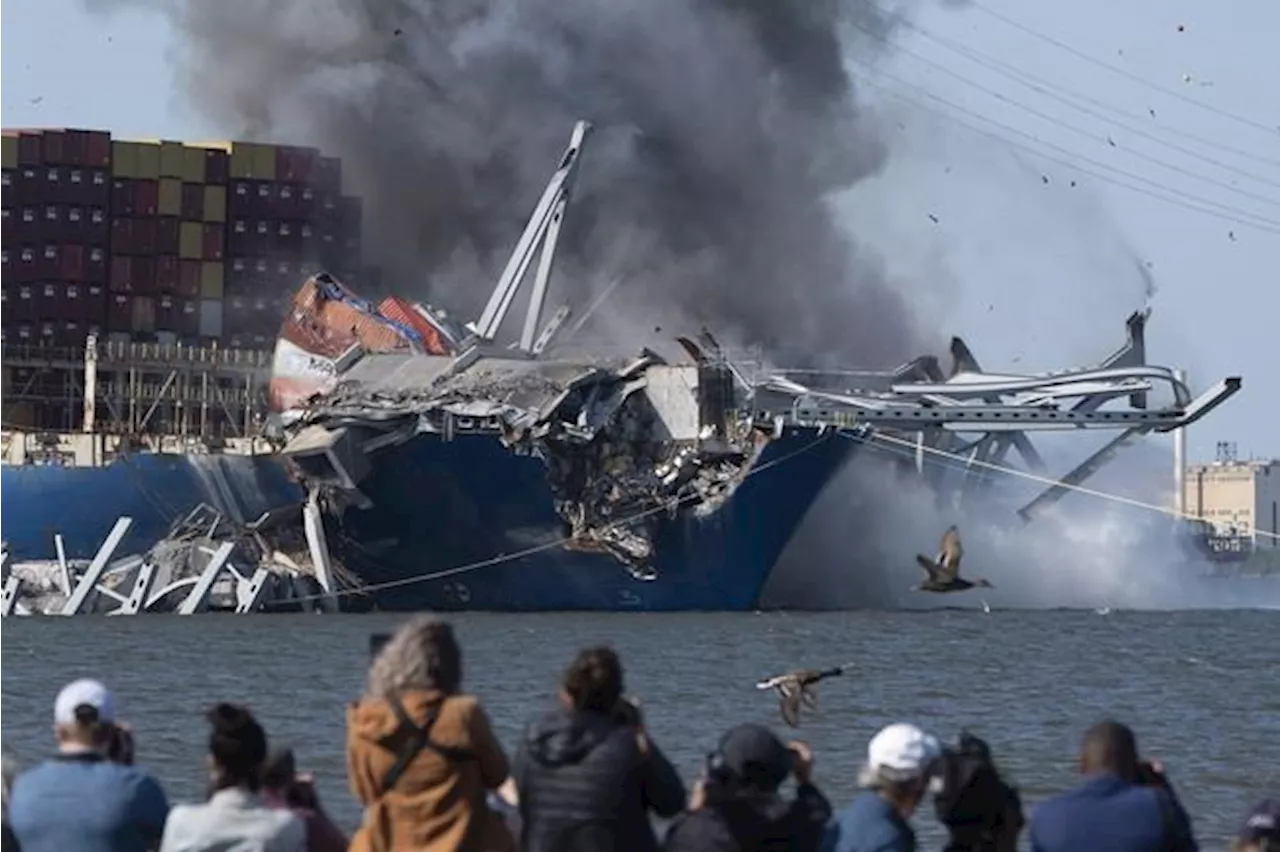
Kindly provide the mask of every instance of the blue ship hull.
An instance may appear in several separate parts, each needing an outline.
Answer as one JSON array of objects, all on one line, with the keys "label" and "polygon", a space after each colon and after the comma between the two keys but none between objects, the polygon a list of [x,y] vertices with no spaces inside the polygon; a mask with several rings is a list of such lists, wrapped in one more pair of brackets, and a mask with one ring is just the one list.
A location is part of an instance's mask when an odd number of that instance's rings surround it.
[{"label": "blue ship hull", "polygon": [[812,503],[860,444],[833,434],[797,433],[767,444],[747,476],[722,506],[701,519],[689,509],[661,520],[655,539],[655,581],[636,580],[619,560],[609,554],[564,548],[565,524],[553,509],[553,497],[540,459],[514,455],[492,437],[463,436],[447,443],[426,435],[379,454],[359,489],[375,504],[369,509],[349,508],[330,534],[330,547],[340,546],[347,565],[372,586],[373,603],[383,609],[526,611],[585,610],[676,611],[680,610],[741,611],[755,608],[769,574]]},{"label": "blue ship hull", "polygon": [[120,516],[131,516],[134,524],[116,552],[120,556],[144,551],[167,533],[172,523],[204,501],[235,520],[253,520],[269,509],[302,500],[302,490],[289,479],[282,465],[274,458],[224,455],[193,456],[170,454],[136,454],[102,467],[0,466],[0,493],[4,494],[1,535],[8,544],[11,560],[52,558],[54,551],[53,535],[60,532],[69,558],[92,558]]}]

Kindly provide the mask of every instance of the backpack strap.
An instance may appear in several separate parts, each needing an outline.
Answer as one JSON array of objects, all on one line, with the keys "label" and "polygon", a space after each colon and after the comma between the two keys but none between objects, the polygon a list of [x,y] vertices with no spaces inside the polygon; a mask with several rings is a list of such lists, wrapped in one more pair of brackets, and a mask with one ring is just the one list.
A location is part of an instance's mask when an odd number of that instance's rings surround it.
[{"label": "backpack strap", "polygon": [[396,761],[383,777],[380,787],[382,795],[392,789],[407,769],[410,763],[425,749],[430,749],[451,762],[462,762],[475,759],[475,755],[467,749],[446,746],[433,742],[430,738],[431,731],[438,718],[442,703],[433,705],[429,708],[427,718],[421,726],[414,723],[407,713],[398,696],[392,696],[387,700],[398,720],[397,733],[408,728],[412,735],[405,738],[397,752]]}]

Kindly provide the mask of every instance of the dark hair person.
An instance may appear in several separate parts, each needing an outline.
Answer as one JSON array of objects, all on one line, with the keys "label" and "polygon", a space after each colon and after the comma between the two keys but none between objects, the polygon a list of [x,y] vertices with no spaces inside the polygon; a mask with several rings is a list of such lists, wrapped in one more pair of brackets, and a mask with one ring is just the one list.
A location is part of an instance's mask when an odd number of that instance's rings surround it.
[{"label": "dark hair person", "polygon": [[1151,849],[1166,852],[1192,852],[1197,848],[1188,816],[1178,800],[1159,762],[1140,760],[1134,731],[1119,722],[1107,719],[1092,726],[1084,735],[1078,765],[1084,780],[1076,788],[1045,801],[1033,810],[1029,833],[1032,847],[1040,852],[1072,852],[1085,849],[1101,852],[1144,852]]},{"label": "dark hair person", "polygon": [[305,829],[302,822],[288,811],[270,808],[260,795],[262,771],[267,755],[267,738],[264,730],[246,707],[221,702],[206,713],[211,729],[208,744],[208,760],[213,791],[207,803],[174,806],[165,827],[159,852],[200,852],[230,848],[268,852],[301,852],[305,847]]},{"label": "dark hair person", "polygon": [[365,807],[364,821],[350,843],[353,852],[379,852],[402,849],[507,852],[515,847],[503,817],[487,808],[486,791],[501,788],[509,774],[508,761],[477,698],[461,694],[462,672],[461,652],[450,624],[427,617],[417,617],[402,626],[379,651],[371,666],[365,695],[348,709],[348,780],[352,793]]},{"label": "dark hair person", "polygon": [[311,777],[297,772],[294,754],[290,748],[272,749],[263,767],[261,785],[264,802],[271,807],[290,811],[302,821],[306,828],[306,847],[309,852],[345,852],[348,847],[348,840],[341,830],[333,823],[322,807]]},{"label": "dark hair person", "polygon": [[650,852],[658,847],[648,815],[650,811],[669,818],[684,808],[685,792],[680,777],[647,733],[637,704],[623,698],[623,672],[617,654],[608,647],[594,647],[580,652],[565,672],[556,707],[528,725],[518,753],[514,775],[519,794],[523,852],[551,852],[631,850]]}]

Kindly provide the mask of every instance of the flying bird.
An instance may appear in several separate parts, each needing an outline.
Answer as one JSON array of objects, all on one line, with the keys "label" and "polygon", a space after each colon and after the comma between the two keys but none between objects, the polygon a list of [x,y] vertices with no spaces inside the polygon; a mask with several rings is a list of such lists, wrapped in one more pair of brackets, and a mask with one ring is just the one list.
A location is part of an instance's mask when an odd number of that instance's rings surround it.
[{"label": "flying bird", "polygon": [[813,710],[817,710],[817,684],[828,677],[841,676],[852,664],[845,665],[821,671],[803,669],[769,678],[756,684],[757,688],[763,690],[772,689],[776,691],[779,697],[779,708],[782,719],[789,727],[798,727],[802,706],[806,706]]},{"label": "flying bird", "polygon": [[976,587],[994,588],[993,584],[983,578],[970,581],[959,576],[959,569],[963,554],[958,528],[953,524],[944,533],[941,540],[939,553],[934,560],[922,554],[917,554],[917,561],[929,576],[925,581],[913,587],[913,591],[943,593],[964,591]]}]

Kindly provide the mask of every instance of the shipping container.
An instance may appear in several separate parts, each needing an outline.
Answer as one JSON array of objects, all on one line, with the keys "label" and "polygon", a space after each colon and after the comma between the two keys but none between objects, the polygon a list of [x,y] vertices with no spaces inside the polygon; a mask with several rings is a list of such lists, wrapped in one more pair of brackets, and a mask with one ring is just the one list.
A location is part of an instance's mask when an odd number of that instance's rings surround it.
[{"label": "shipping container", "polygon": [[178,345],[178,337],[176,333],[172,331],[157,331],[155,334],[157,344],[163,347],[172,347]]},{"label": "shipping container", "polygon": [[172,217],[162,217],[155,220],[155,253],[162,255],[178,255],[180,250],[180,241],[179,236],[180,220]]},{"label": "shipping container", "polygon": [[222,299],[224,290],[224,268],[222,262],[206,261],[201,264],[200,295],[202,299]]},{"label": "shipping container", "polygon": [[134,292],[141,295],[154,295],[157,289],[156,282],[156,265],[154,257],[149,256],[132,257],[132,280]]},{"label": "shipping container", "polygon": [[79,282],[85,279],[85,247],[77,244],[63,244],[61,252],[61,263],[60,276],[64,281]]},{"label": "shipping container", "polygon": [[42,162],[47,165],[64,165],[64,132],[57,130],[46,130],[41,133]]},{"label": "shipping container", "polygon": [[157,292],[164,294],[171,294],[176,292],[178,288],[179,266],[179,259],[174,256],[161,255],[155,258],[155,275]]},{"label": "shipping container", "polygon": [[95,246],[88,247],[85,274],[85,281],[104,285],[108,279],[107,253],[103,248]]},{"label": "shipping container", "polygon": [[95,206],[89,209],[89,221],[86,231],[85,241],[90,244],[107,247],[110,242],[110,232],[105,208]]},{"label": "shipping container", "polygon": [[20,132],[18,139],[18,167],[37,167],[42,164],[41,145],[41,135],[36,132]]},{"label": "shipping container", "polygon": [[128,256],[117,254],[112,256],[110,263],[110,273],[109,288],[114,293],[132,293],[134,289],[132,265],[134,260]]},{"label": "shipping container", "polygon": [[159,177],[181,178],[183,172],[184,146],[182,142],[166,140],[160,142],[159,165]]},{"label": "shipping container", "polygon": [[191,146],[184,146],[182,153],[182,168],[180,176],[182,181],[197,184],[203,184],[206,179],[205,163],[206,159],[206,150],[199,147]]},{"label": "shipping container", "polygon": [[112,182],[110,193],[110,208],[113,215],[117,217],[124,216],[133,216],[135,212],[135,202],[134,181],[126,178],[116,177]]},{"label": "shipping container", "polygon": [[184,259],[198,260],[202,258],[203,244],[203,226],[201,222],[184,221],[180,223],[179,240],[179,256]]},{"label": "shipping container", "polygon": [[34,286],[29,284],[6,284],[4,288],[6,293],[11,295],[6,301],[3,316],[5,324],[30,322],[36,320],[36,294]]},{"label": "shipping container", "polygon": [[217,223],[204,224],[202,230],[202,259],[207,260],[222,261],[224,253],[224,225]]},{"label": "shipping container", "polygon": [[64,130],[63,153],[66,164],[73,166],[84,166],[86,162],[86,155],[88,131],[78,130]]},{"label": "shipping container", "polygon": [[199,300],[187,299],[180,302],[180,314],[177,331],[184,337],[191,337],[198,336],[200,327],[199,318]]},{"label": "shipping container", "polygon": [[155,302],[155,326],[157,330],[175,331],[179,328],[180,312],[178,300],[169,295],[160,295]]},{"label": "shipping container", "polygon": [[198,332],[201,337],[207,337],[218,338],[222,336],[223,330],[223,304],[221,300],[215,299],[201,299],[199,305],[199,313]]},{"label": "shipping container", "polygon": [[18,135],[15,133],[5,131],[0,138],[0,144],[2,144],[2,148],[0,148],[0,167],[7,169],[16,169],[18,166]]},{"label": "shipping container", "polygon": [[198,296],[200,292],[201,276],[201,264],[199,260],[180,259],[177,293],[181,296],[193,298]]},{"label": "shipping container", "polygon": [[128,218],[116,218],[111,223],[111,249],[113,253],[133,253],[133,220]]},{"label": "shipping container", "polygon": [[225,186],[208,185],[203,188],[203,217],[204,222],[225,223],[227,216],[227,195]]},{"label": "shipping container", "polygon": [[134,178],[138,176],[138,158],[137,147],[132,143],[114,140],[111,144],[111,172],[114,177],[125,178]]},{"label": "shipping container", "polygon": [[203,218],[204,198],[204,185],[185,183],[182,185],[181,212],[182,218],[191,221],[198,221]]},{"label": "shipping container", "polygon": [[159,186],[158,180],[142,179],[134,182],[134,215],[153,218],[157,213]]},{"label": "shipping container", "polygon": [[229,175],[231,179],[249,179],[254,177],[254,147],[253,143],[233,142],[231,147],[229,166]]},{"label": "shipping container", "polygon": [[132,314],[131,297],[126,294],[113,293],[109,295],[107,312],[106,325],[108,331],[125,331],[129,330]]},{"label": "shipping container", "polygon": [[60,246],[56,244],[45,244],[42,250],[41,258],[37,266],[37,271],[41,278],[57,278],[60,268]]},{"label": "shipping container", "polygon": [[160,144],[149,142],[139,142],[135,143],[137,163],[136,167],[137,171],[135,177],[142,179],[150,179],[154,180],[160,178]]},{"label": "shipping container", "polygon": [[84,287],[82,315],[84,320],[92,326],[100,326],[105,322],[109,298],[108,291],[100,284],[89,284]]},{"label": "shipping container", "polygon": [[157,212],[159,216],[172,216],[176,217],[182,215],[182,191],[183,183],[179,178],[165,177],[159,181]]},{"label": "shipping container", "polygon": [[146,296],[140,296],[133,299],[131,309],[130,331],[152,333],[155,329],[155,304],[153,298]]},{"label": "shipping container", "polygon": [[341,163],[339,159],[332,157],[321,157],[317,159],[315,164],[313,184],[323,193],[336,194],[341,193]]},{"label": "shipping container", "polygon": [[156,219],[133,219],[132,226],[132,252],[139,255],[152,255],[156,253]]},{"label": "shipping container", "polygon": [[230,157],[226,150],[208,149],[205,153],[205,174],[204,183],[211,185],[226,185],[229,181],[230,175],[229,171]]},{"label": "shipping container", "polygon": [[86,142],[84,164],[95,169],[111,169],[112,163],[113,149],[109,131],[91,131],[86,131]]},{"label": "shipping container", "polygon": [[253,156],[253,177],[260,180],[271,181],[276,180],[276,146],[261,144],[254,147]]}]

